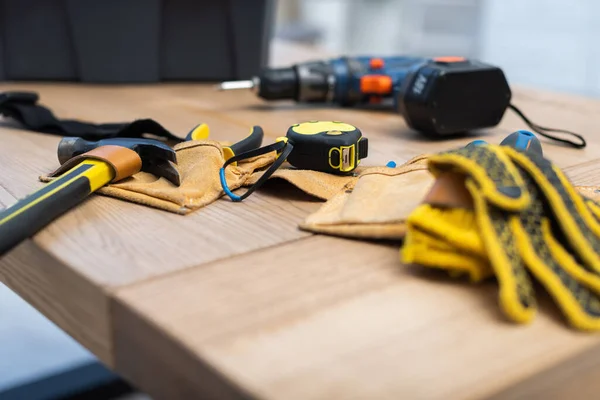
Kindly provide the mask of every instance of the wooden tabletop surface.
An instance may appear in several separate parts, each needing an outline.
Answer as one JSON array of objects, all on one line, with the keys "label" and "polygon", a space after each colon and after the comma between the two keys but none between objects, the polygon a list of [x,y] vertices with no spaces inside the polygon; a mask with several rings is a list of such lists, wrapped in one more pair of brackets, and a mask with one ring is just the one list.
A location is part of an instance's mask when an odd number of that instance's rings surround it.
[{"label": "wooden tabletop surface", "polygon": [[[564,398],[600,389],[600,336],[570,331],[548,298],[542,297],[539,315],[528,327],[508,323],[499,312],[496,284],[469,285],[400,264],[399,244],[362,242],[309,234],[298,230],[297,224],[323,204],[286,186],[267,187],[240,204],[224,199],[185,217],[98,195],[60,218],[0,260],[0,279],[107,364],[153,397],[170,399],[255,397],[269,399],[387,398],[391,399]],[[356,124],[369,139],[370,153],[364,165],[381,165],[393,160],[399,163],[419,154],[456,147],[478,138],[496,143],[513,130],[527,128],[509,111],[500,126],[467,138],[430,142],[408,129],[400,116],[393,113],[299,106],[288,102],[267,104],[245,92],[217,93],[212,85],[186,84],[111,86],[36,83],[0,85],[0,91],[20,89],[39,91],[42,101],[62,117],[105,122],[151,117],[182,135],[199,122],[210,124],[212,138],[232,141],[244,137],[250,125],[263,125],[266,143],[283,134],[291,124],[307,120],[334,119]],[[577,184],[600,184],[599,100],[515,88],[513,101],[539,124],[566,128],[586,134],[590,145],[583,151],[544,142],[545,154],[563,168]],[[42,185],[37,178],[57,167],[56,148],[59,137],[18,130],[3,122],[0,128],[0,205],[5,207]],[[276,65],[314,58],[316,52],[275,43],[272,57]]]}]

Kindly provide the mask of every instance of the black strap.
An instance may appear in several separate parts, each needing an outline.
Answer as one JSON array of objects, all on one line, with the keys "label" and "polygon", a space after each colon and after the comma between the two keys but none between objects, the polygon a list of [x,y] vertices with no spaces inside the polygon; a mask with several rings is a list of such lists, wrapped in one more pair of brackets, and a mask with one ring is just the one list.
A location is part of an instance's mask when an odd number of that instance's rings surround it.
[{"label": "black strap", "polygon": [[[586,140],[580,135],[576,133],[566,130],[543,127],[529,120],[520,109],[519,109],[513,104],[509,104],[509,108],[519,115],[530,128],[542,136],[554,140],[567,144],[576,148],[582,148],[586,147]],[[548,134],[548,132],[562,133],[576,137],[580,141],[578,142],[567,139],[562,138],[557,136]]]},{"label": "black strap", "polygon": [[[221,183],[226,194],[234,201],[241,201],[246,198],[267,181],[270,177],[286,160],[293,149],[293,145],[288,141],[281,141],[264,147],[239,154],[227,160],[221,169]],[[239,196],[233,194],[226,185],[224,177],[224,171],[226,167],[232,163],[271,152],[283,150],[275,161],[263,174],[255,184],[249,187],[245,193]]]},{"label": "black strap", "polygon": [[111,123],[97,124],[75,120],[63,120],[56,118],[50,109],[38,104],[39,96],[34,92],[5,92],[0,94],[0,115],[15,119],[27,129],[39,132],[64,136],[79,137],[95,141],[103,139],[118,137],[126,137],[135,138],[142,137],[147,134],[166,139],[179,141],[183,140],[170,132],[157,122],[151,119],[143,119],[134,121],[130,123]]}]

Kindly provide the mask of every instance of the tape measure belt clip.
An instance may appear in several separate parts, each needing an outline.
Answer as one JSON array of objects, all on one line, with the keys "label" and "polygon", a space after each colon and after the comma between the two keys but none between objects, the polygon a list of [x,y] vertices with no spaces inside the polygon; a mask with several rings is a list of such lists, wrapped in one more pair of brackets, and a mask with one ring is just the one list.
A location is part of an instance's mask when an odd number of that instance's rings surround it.
[{"label": "tape measure belt clip", "polygon": [[356,155],[356,146],[353,144],[349,146],[345,146],[335,147],[330,148],[328,156],[329,160],[329,166],[342,172],[349,172],[353,170],[357,166]]}]

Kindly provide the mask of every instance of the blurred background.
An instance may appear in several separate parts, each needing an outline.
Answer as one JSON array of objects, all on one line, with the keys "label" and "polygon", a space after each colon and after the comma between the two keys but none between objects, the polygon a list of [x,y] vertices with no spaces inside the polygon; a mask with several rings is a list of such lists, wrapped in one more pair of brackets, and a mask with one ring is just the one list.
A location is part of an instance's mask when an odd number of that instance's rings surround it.
[{"label": "blurred background", "polygon": [[600,49],[596,41],[600,36],[600,2],[595,0],[335,0],[279,0],[277,12],[275,36],[322,47],[336,54],[407,54],[428,56],[455,55],[471,57],[497,65],[504,69],[510,83],[533,87],[592,96],[600,96]]},{"label": "blurred background", "polygon": [[[595,41],[600,35],[600,2],[595,0],[304,0],[281,0],[273,2],[271,37],[321,48],[335,56],[345,54],[385,55],[402,54],[427,56],[456,55],[479,59],[503,68],[511,84],[591,96],[600,96],[600,48]],[[9,391],[47,377],[80,370],[82,366],[94,365],[95,357],[8,289],[0,283],[0,398],[8,399],[7,392],[19,399],[21,392]],[[97,380],[113,378],[96,369],[90,376]],[[77,380],[71,375],[67,375],[72,382]]]}]

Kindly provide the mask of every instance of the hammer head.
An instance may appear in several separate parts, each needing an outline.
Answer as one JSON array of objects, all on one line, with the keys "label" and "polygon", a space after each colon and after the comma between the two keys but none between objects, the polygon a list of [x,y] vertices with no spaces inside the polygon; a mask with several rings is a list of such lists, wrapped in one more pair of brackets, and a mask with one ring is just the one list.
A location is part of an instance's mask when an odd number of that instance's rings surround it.
[{"label": "hammer head", "polygon": [[167,145],[157,140],[140,138],[113,138],[96,141],[87,141],[81,138],[69,137],[65,137],[60,142],[58,148],[58,158],[61,165],[72,158],[101,146],[112,145],[120,146],[128,148],[138,153],[142,161],[142,169],[140,170],[165,178],[174,184],[180,186],[180,177],[178,171],[171,163],[177,163],[175,151]]}]

